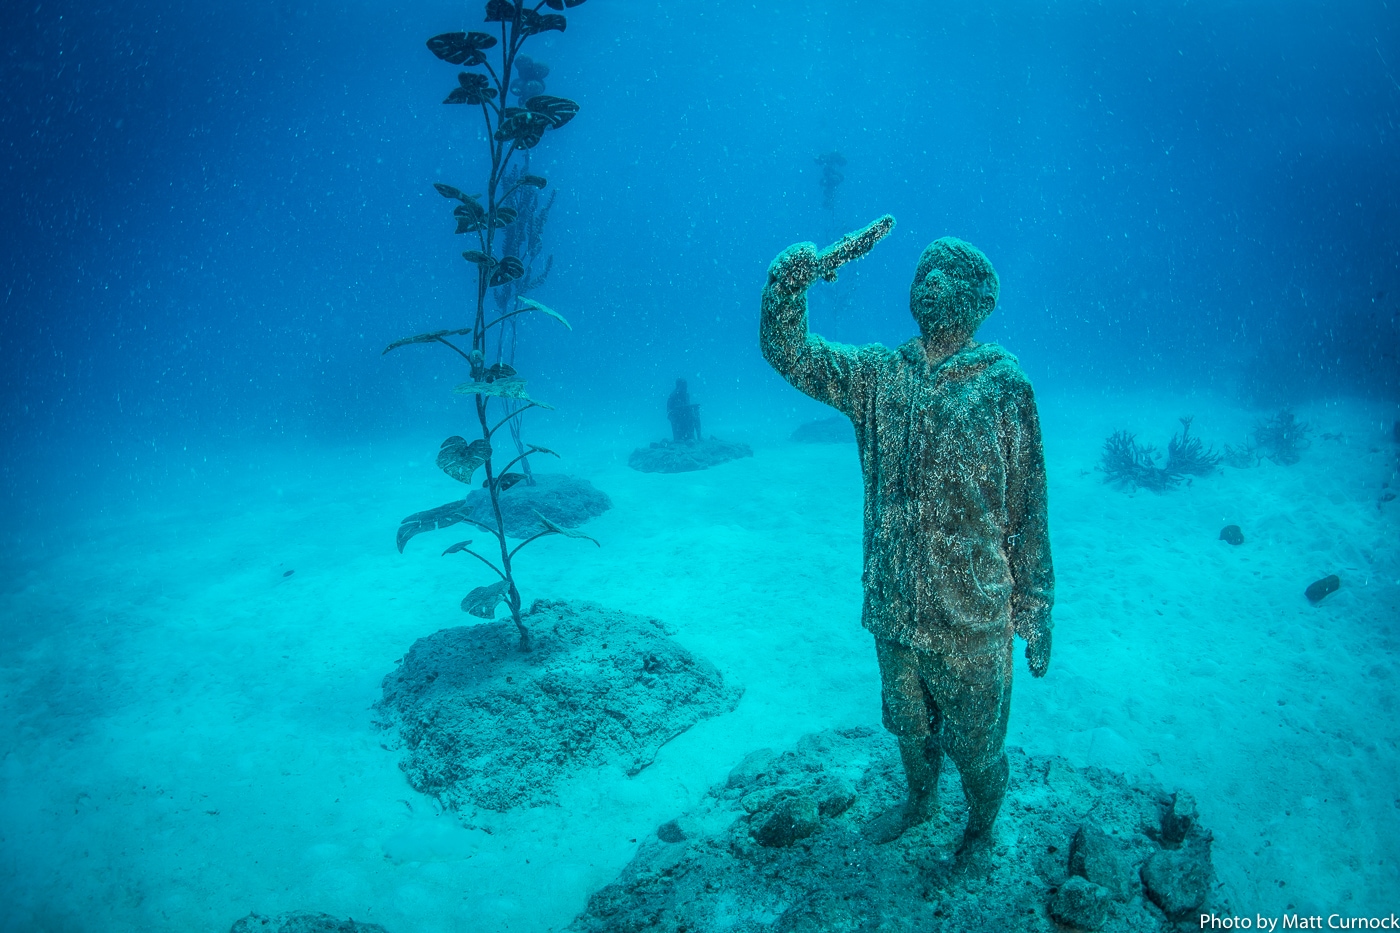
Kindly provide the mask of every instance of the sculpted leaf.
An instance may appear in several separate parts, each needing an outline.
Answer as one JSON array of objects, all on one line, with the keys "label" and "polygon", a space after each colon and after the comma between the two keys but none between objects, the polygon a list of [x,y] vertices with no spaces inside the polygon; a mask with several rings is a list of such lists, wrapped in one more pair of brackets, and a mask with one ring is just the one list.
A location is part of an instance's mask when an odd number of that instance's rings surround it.
[{"label": "sculpted leaf", "polygon": [[550,308],[535,300],[522,296],[517,299],[526,309],[543,313],[557,320],[570,330],[573,330],[568,321],[561,315]]},{"label": "sculpted leaf", "polygon": [[511,399],[526,402],[542,408],[549,409],[553,407],[528,397],[525,386],[525,380],[517,378],[508,378],[489,382],[477,381],[459,384],[453,390],[455,394],[476,395]]},{"label": "sculpted leaf", "polygon": [[493,382],[500,379],[508,379],[515,376],[517,372],[514,368],[507,364],[503,363],[497,363],[482,371],[479,381],[488,382]]},{"label": "sculpted leaf", "polygon": [[545,0],[546,5],[552,9],[557,10],[562,10],[568,8],[573,8],[582,4],[586,0]]},{"label": "sculpted leaf", "polygon": [[523,275],[524,271],[523,265],[517,257],[511,256],[505,256],[500,260],[499,265],[493,272],[488,283],[493,287],[505,284]]},{"label": "sculpted leaf", "polygon": [[493,584],[476,588],[469,592],[461,603],[462,610],[478,618],[493,619],[497,605],[509,598],[509,581],[501,580]]},{"label": "sculpted leaf", "polygon": [[452,199],[457,199],[465,201],[468,198],[458,189],[449,185],[438,183],[434,183],[434,187],[442,196]]},{"label": "sculpted leaf", "polygon": [[515,209],[503,206],[497,208],[495,217],[494,226],[497,230],[514,222],[518,215]]},{"label": "sculpted leaf", "polygon": [[459,552],[467,548],[472,543],[471,539],[456,542],[443,551],[441,556]]},{"label": "sculpted leaf", "polygon": [[504,491],[521,482],[527,479],[526,475],[522,473],[511,472],[507,472],[496,478],[497,487],[499,491]]},{"label": "sculpted leaf", "polygon": [[524,174],[518,180],[518,184],[541,189],[545,188],[547,184],[547,179],[541,176],[530,174]]},{"label": "sculpted leaf", "polygon": [[535,511],[536,516],[540,522],[549,532],[572,538],[577,538],[589,540],[601,547],[600,543],[595,539],[588,535],[578,530],[561,526],[555,523],[539,512]]},{"label": "sculpted leaf", "polygon": [[436,459],[437,466],[454,479],[465,484],[471,484],[473,473],[492,455],[489,443],[481,438],[468,443],[462,436],[452,436],[443,441]]},{"label": "sculpted leaf", "polygon": [[470,262],[492,268],[498,264],[495,259],[478,250],[468,250],[463,252],[463,258]]},{"label": "sculpted leaf", "polygon": [[488,34],[480,32],[455,32],[437,35],[427,40],[427,47],[436,57],[451,64],[468,66],[479,65],[485,61],[483,50],[493,47],[497,42],[496,38]]},{"label": "sculpted leaf", "polygon": [[565,31],[567,23],[564,16],[556,14],[541,14],[531,9],[522,9],[520,16],[520,34],[527,37],[548,31]]},{"label": "sculpted leaf", "polygon": [[539,143],[543,136],[544,131],[553,125],[550,117],[523,107],[508,107],[503,110],[499,125],[494,135],[497,140],[515,142],[515,148],[523,150],[532,148]]},{"label": "sculpted leaf", "polygon": [[398,340],[388,345],[382,353],[382,355],[400,347],[410,344],[436,342],[441,338],[447,336],[459,336],[471,333],[470,327],[452,330],[442,330],[420,334]]},{"label": "sculpted leaf", "polygon": [[411,514],[402,520],[396,536],[398,551],[402,553],[406,544],[411,538],[420,533],[450,526],[460,522],[469,520],[471,509],[466,499],[456,501],[428,510]]},{"label": "sculpted leaf", "polygon": [[527,111],[540,115],[547,119],[551,128],[559,128],[569,122],[579,111],[579,106],[576,102],[569,99],[550,95],[536,95],[526,100],[523,105]]},{"label": "sculpted leaf", "polygon": [[496,88],[490,87],[486,76],[474,73],[463,72],[458,74],[459,87],[452,90],[443,103],[450,104],[483,104],[495,98],[497,94]]},{"label": "sculpted leaf", "polygon": [[513,22],[518,9],[518,3],[507,0],[488,0],[486,7],[485,18],[486,22]]}]

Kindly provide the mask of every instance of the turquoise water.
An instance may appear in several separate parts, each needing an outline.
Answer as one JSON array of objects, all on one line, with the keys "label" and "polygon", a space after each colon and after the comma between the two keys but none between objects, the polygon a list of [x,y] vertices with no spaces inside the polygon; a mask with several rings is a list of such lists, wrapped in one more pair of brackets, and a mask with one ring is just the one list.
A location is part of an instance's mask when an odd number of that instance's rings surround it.
[{"label": "turquoise water", "polygon": [[[533,544],[518,566],[523,598],[581,599],[658,619],[747,691],[737,710],[689,729],[636,777],[601,768],[570,776],[556,806],[510,811],[469,830],[409,786],[370,720],[382,680],[415,639],[469,621],[457,602],[487,578],[416,544],[398,554],[392,534],[403,516],[462,495],[432,461],[444,436],[468,433],[463,362],[441,347],[382,348],[408,334],[469,324],[470,269],[434,181],[471,188],[482,167],[473,116],[439,104],[457,72],[423,49],[429,35],[477,26],[478,6],[261,5],[197,12],[159,3],[45,4],[7,15],[0,419],[0,885],[0,931],[223,930],[245,914],[311,909],[409,931],[562,929],[658,825],[684,811],[749,752],[825,728],[880,724],[879,675],[860,616],[860,475],[853,445],[791,443],[796,426],[831,413],[781,383],[756,351],[758,296],[768,261],[791,241],[827,240],[890,211],[899,226],[868,258],[813,293],[812,327],[838,340],[894,344],[908,337],[907,279],[926,242],[953,233],[984,248],[1001,273],[1001,305],[979,335],[1012,350],[1035,383],[1045,434],[1057,587],[1055,653],[1044,681],[1017,672],[1009,743],[1190,791],[1214,835],[1219,898],[1239,913],[1388,915],[1400,886],[1400,729],[1395,723],[1400,594],[1397,503],[1397,226],[1400,21],[1385,5],[1153,5],[673,4],[589,2],[528,49],[551,66],[547,90],[579,101],[581,113],[530,155],[558,197],[543,236],[554,265],[536,296],[573,324],[526,320],[516,365],[554,410],[527,415],[525,437],[562,455],[537,468],[589,478],[614,504],[585,528],[603,547],[555,538]],[[1163,448],[1182,415],[1217,449],[1287,406],[1313,431],[1298,464],[1226,468],[1162,494],[1111,488],[1097,469],[1104,438],[1121,428]],[[642,474],[626,466],[631,450],[668,435],[664,401],[677,377],[688,379],[708,433],[751,445],[755,456],[693,474]],[[828,209],[816,156],[834,149],[848,160]],[[1335,572],[1342,588],[1314,607],[1302,589]],[[1229,523],[1244,529],[1239,549],[1217,538]]]}]

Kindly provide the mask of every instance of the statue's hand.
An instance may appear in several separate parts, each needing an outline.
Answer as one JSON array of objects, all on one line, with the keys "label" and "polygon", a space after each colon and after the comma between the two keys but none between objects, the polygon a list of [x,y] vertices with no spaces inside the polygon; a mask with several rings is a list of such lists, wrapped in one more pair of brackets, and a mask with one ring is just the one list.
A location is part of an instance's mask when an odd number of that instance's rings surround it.
[{"label": "statue's hand", "polygon": [[848,234],[821,251],[817,256],[818,274],[825,280],[831,282],[836,281],[838,269],[843,265],[862,257],[892,230],[896,220],[891,215],[886,214],[860,230]]},{"label": "statue's hand", "polygon": [[820,271],[815,244],[807,242],[792,245],[779,254],[770,265],[768,272],[768,286],[784,296],[794,296],[804,293],[819,276]]},{"label": "statue's hand", "polygon": [[1050,631],[1045,631],[1032,640],[1027,641],[1026,656],[1030,672],[1033,677],[1040,678],[1046,674],[1051,654],[1052,636]]}]

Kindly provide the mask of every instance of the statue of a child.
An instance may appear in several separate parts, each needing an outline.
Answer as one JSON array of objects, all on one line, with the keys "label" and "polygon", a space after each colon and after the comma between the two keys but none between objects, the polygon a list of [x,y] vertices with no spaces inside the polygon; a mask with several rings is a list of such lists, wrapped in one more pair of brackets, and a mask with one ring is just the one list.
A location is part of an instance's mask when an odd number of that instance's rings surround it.
[{"label": "statue of a child", "polygon": [[1044,676],[1051,653],[1053,576],[1046,517],[1046,478],[1037,411],[1030,383],[1013,356],[994,344],[978,344],[971,338],[996,304],[1000,281],[982,252],[955,237],[936,240],[922,254],[911,286],[910,309],[922,333],[897,348],[837,345],[807,331],[806,289],[819,277],[834,281],[837,267],[866,253],[894,224],[888,216],[820,253],[811,242],[790,246],[772,262],[762,298],[760,341],[764,357],[792,386],[848,415],[855,427],[864,479],[864,627],[875,635],[886,726],[897,738],[909,788],[907,803],[870,824],[866,832],[885,842],[932,815],[943,751],[957,766],[970,809],[962,850],[985,845],[1005,794],[1009,770],[1004,750],[1013,668],[1013,634],[1025,638],[1031,675]]}]

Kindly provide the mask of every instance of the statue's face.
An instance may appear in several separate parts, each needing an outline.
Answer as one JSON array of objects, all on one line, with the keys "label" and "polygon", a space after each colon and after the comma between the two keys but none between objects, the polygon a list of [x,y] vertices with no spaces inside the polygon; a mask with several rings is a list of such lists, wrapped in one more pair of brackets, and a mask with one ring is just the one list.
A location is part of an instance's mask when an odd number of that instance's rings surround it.
[{"label": "statue's face", "polygon": [[976,247],[955,238],[942,238],[926,248],[917,267],[910,294],[910,309],[925,338],[961,343],[970,339],[995,306],[999,292],[999,280],[989,261]]}]

